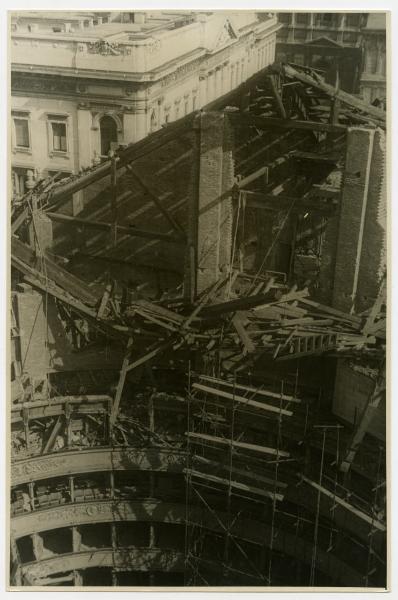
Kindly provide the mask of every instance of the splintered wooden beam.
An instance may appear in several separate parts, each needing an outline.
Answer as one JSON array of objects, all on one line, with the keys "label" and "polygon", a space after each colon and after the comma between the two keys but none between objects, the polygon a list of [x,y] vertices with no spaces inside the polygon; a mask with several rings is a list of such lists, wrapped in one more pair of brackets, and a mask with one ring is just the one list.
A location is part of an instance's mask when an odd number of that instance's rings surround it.
[{"label": "splintered wooden beam", "polygon": [[270,85],[271,91],[274,99],[276,103],[277,109],[281,118],[286,120],[287,116],[286,111],[281,97],[277,89],[274,76],[270,74],[267,78],[267,79]]},{"label": "splintered wooden beam", "polygon": [[130,337],[127,344],[125,357],[123,361],[121,370],[119,375],[119,379],[114,400],[110,417],[111,427],[115,424],[119,409],[121,399],[123,391],[129,364],[131,351],[133,344],[133,339],[134,338]]},{"label": "splintered wooden beam", "polygon": [[386,527],[385,524],[370,516],[355,507],[336,495],[335,493],[330,491],[303,475],[301,475],[302,480],[317,490],[333,500],[337,504],[338,504],[351,512],[369,524],[373,527],[381,531],[386,531]]},{"label": "splintered wooden beam", "polygon": [[255,352],[256,348],[255,344],[254,344],[244,326],[244,322],[245,318],[243,313],[237,312],[234,316],[232,320],[233,325],[238,334],[239,337],[247,353],[251,354],[251,353]]},{"label": "splintered wooden beam", "polygon": [[[185,244],[184,240],[181,236],[177,236],[159,232],[143,230],[132,226],[128,226],[116,225],[116,233],[149,239],[163,241],[168,243],[181,244]],[[87,219],[79,218],[52,212],[47,212],[46,215],[51,219],[58,222],[69,223],[83,226],[88,228],[105,231],[111,231],[115,224],[101,221],[94,221]]]},{"label": "splintered wooden beam", "polygon": [[183,469],[183,472],[189,476],[194,477],[208,481],[218,484],[225,485],[232,488],[250,493],[264,497],[274,500],[282,501],[284,497],[281,493],[275,493],[255,487],[250,485],[220,477],[206,473],[202,473],[198,471],[191,469]]},{"label": "splintered wooden beam", "polygon": [[62,419],[60,415],[54,425],[54,426],[46,444],[41,454],[45,454],[51,451],[54,445],[56,438],[56,437],[62,426]]},{"label": "splintered wooden beam", "polygon": [[239,448],[244,450],[255,451],[264,454],[269,454],[275,456],[284,458],[288,458],[290,455],[288,452],[269,447],[261,446],[253,444],[241,442],[236,441],[209,435],[200,433],[186,432],[186,435],[194,440],[198,440],[198,444],[201,441],[205,441],[212,442],[218,444]]},{"label": "splintered wooden beam", "polygon": [[284,65],[284,70],[286,74],[294,79],[297,79],[310,86],[325,92],[329,97],[337,99],[354,108],[369,115],[370,119],[374,118],[384,123],[386,120],[386,114],[383,110],[368,104],[355,96],[341,90],[336,90],[334,86],[328,84],[322,79],[302,72],[301,70],[295,69],[289,65]]}]

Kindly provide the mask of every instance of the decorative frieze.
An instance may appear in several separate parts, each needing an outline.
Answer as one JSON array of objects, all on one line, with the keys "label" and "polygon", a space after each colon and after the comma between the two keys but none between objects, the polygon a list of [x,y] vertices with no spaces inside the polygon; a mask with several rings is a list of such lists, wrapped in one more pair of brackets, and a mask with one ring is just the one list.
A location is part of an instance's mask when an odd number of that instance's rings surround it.
[{"label": "decorative frieze", "polygon": [[107,566],[117,569],[143,571],[157,570],[166,571],[179,571],[184,569],[184,556],[180,553],[172,550],[141,548],[120,549],[116,551],[109,548],[85,551],[72,555],[56,557],[56,556],[43,560],[39,563],[23,566],[23,574],[36,585],[40,585],[40,579],[52,574],[99,566]]},{"label": "decorative frieze", "polygon": [[25,482],[63,475],[99,471],[104,471],[114,468],[136,470],[162,470],[179,471],[183,468],[185,454],[177,451],[149,450],[131,448],[120,450],[98,449],[74,452],[66,451],[57,455],[41,456],[13,463],[11,478],[12,485],[18,485]]},{"label": "decorative frieze", "polygon": [[201,59],[198,59],[191,62],[176,68],[176,70],[163,78],[161,81],[161,86],[164,87],[171,83],[179,80],[186,76],[186,75],[195,71],[198,69],[201,63]]},{"label": "decorative frieze", "polygon": [[149,521],[153,520],[161,522],[182,523],[185,517],[185,505],[152,500],[131,501],[123,500],[106,500],[104,501],[93,501],[75,504],[65,504],[51,508],[27,513],[11,519],[11,532],[17,539],[26,535],[61,527],[71,527],[90,523],[134,521]]}]

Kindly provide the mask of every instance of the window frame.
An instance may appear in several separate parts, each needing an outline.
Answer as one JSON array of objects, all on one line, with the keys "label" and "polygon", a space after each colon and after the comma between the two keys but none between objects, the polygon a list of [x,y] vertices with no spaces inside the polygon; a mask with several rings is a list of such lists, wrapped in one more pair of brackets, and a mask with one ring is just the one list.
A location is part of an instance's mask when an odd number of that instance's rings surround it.
[{"label": "window frame", "polygon": [[[69,138],[69,115],[66,115],[50,113],[47,116],[48,144],[50,157],[55,156],[69,156],[70,149]],[[54,143],[54,134],[53,125],[64,125],[65,129],[65,139],[66,149],[64,150],[55,148]],[[64,136],[60,136],[61,138]]]},{"label": "window frame", "polygon": [[[31,153],[32,147],[31,133],[30,118],[30,112],[24,111],[12,110],[12,118],[13,122],[12,133],[12,144],[14,152],[16,151],[20,152]],[[24,121],[27,123],[28,146],[22,146],[17,144],[17,134],[15,120]]]}]

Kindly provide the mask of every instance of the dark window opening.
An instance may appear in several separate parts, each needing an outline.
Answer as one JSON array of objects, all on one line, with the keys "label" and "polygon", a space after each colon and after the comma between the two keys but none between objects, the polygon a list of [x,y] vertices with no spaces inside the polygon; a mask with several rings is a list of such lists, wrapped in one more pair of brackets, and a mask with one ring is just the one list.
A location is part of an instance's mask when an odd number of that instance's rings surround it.
[{"label": "dark window opening", "polygon": [[53,151],[66,152],[67,150],[66,123],[56,123],[51,123],[52,129]]},{"label": "dark window opening", "polygon": [[33,549],[33,539],[29,536],[20,537],[16,542],[20,558],[22,563],[31,562],[35,560],[35,557]]},{"label": "dark window opening", "polygon": [[101,150],[101,156],[107,156],[111,149],[113,144],[117,144],[117,128],[115,120],[109,116],[103,116],[100,122]]},{"label": "dark window opening", "polygon": [[14,118],[14,119],[16,146],[19,147],[30,148],[29,125],[28,119],[24,118]]}]

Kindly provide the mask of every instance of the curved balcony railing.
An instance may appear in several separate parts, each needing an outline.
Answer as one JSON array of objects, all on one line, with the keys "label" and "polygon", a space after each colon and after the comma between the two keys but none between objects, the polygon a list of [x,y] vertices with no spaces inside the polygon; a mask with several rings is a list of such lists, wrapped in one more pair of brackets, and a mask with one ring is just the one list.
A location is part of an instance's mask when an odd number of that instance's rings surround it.
[{"label": "curved balcony railing", "polygon": [[[23,515],[11,520],[11,533],[16,538],[56,528],[77,526],[96,523],[133,521],[184,524],[186,517],[186,508],[184,503],[176,504],[150,500],[146,500],[139,502],[117,501],[106,501],[90,502],[78,505],[62,506]],[[363,575],[336,553],[328,551],[319,544],[316,559],[316,568],[342,585],[357,586],[363,585]],[[313,557],[313,540],[304,538],[284,530],[279,530],[278,535],[272,535],[272,550],[290,556],[300,556],[304,563],[311,564]],[[231,536],[264,547],[269,547],[271,543],[271,525],[249,518],[242,518],[233,524],[230,530]],[[190,524],[204,528],[219,535],[225,533],[224,523],[228,522],[228,515],[221,510],[214,514],[202,508],[196,507],[190,510]],[[56,558],[37,561],[40,565]],[[54,567],[52,573],[58,572],[58,567]]]},{"label": "curved balcony railing", "polygon": [[180,472],[185,464],[185,452],[177,449],[148,448],[142,449],[132,447],[112,449],[108,447],[104,448],[80,449],[81,450],[72,449],[26,459],[13,463],[11,471],[11,485],[13,486],[47,478],[84,473],[114,470],[144,470]]},{"label": "curved balcony railing", "polygon": [[184,555],[174,550],[143,547],[137,547],[116,550],[111,548],[93,549],[51,557],[37,562],[28,563],[21,566],[20,573],[27,585],[41,585],[46,577],[75,570],[82,570],[94,567],[107,567],[127,571],[153,571],[182,572],[184,568]]}]

